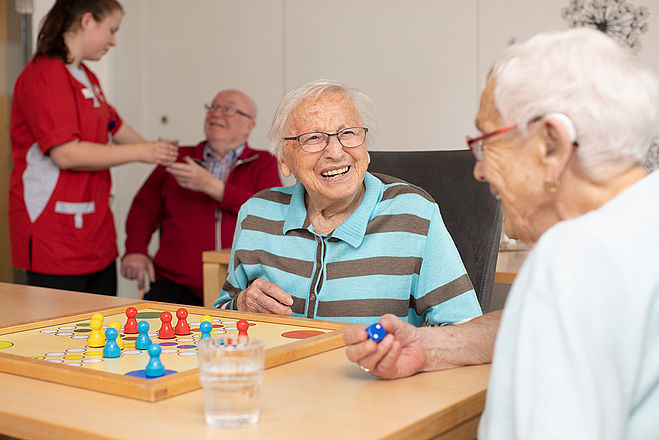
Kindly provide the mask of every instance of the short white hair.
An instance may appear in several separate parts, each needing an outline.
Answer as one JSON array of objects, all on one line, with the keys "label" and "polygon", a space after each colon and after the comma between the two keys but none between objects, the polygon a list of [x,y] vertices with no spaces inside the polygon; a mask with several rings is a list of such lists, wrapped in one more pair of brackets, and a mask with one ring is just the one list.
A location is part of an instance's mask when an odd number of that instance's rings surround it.
[{"label": "short white hair", "polygon": [[523,43],[510,46],[493,63],[488,79],[496,81],[494,96],[495,104],[505,124],[517,124],[524,131],[528,121],[538,116],[553,112],[565,113],[576,126],[578,147],[576,153],[588,175],[598,180],[605,180],[643,161],[653,139],[659,132],[659,82],[653,72],[637,63],[630,54],[602,32],[592,29],[581,28],[540,34]]},{"label": "short white hair", "polygon": [[376,131],[372,100],[363,92],[356,88],[348,86],[336,81],[319,79],[298,87],[287,94],[280,103],[274,115],[272,125],[268,135],[270,142],[270,149],[277,158],[281,160],[289,118],[302,101],[308,98],[315,100],[325,93],[340,93],[354,106],[361,118],[363,125],[369,129],[367,136],[367,144],[370,148],[374,143]]}]

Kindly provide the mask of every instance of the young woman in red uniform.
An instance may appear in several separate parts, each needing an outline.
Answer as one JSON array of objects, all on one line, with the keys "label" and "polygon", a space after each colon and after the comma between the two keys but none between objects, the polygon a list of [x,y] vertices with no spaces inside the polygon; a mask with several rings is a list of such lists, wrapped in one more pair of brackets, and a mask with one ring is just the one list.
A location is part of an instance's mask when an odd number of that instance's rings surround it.
[{"label": "young woman in red uniform", "polygon": [[[26,270],[28,283],[32,285],[111,295],[116,295],[116,236],[113,216],[109,206],[111,185],[110,167],[130,162],[169,164],[177,158],[177,147],[165,142],[147,142],[121,119],[113,107],[107,102],[97,78],[84,64],[84,60],[99,60],[116,43],[115,36],[123,16],[123,7],[115,0],[57,0],[45,19],[39,34],[37,50],[16,81],[12,105],[11,132],[13,167],[10,182],[9,218],[10,223],[12,260],[15,267]],[[111,139],[115,145],[107,145]]]}]

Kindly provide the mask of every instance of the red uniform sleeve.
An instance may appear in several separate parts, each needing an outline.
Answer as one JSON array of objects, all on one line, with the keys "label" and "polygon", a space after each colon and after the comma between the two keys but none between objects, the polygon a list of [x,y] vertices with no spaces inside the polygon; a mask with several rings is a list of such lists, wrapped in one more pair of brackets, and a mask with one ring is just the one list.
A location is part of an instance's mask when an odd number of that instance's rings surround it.
[{"label": "red uniform sleeve", "polygon": [[27,122],[41,150],[45,153],[52,147],[80,138],[80,129],[77,116],[78,112],[75,99],[75,91],[72,86],[69,75],[64,64],[60,60],[41,59],[36,62],[42,62],[42,68],[34,68],[30,70],[30,75],[24,78],[14,93],[20,97],[20,103]]},{"label": "red uniform sleeve", "polygon": [[133,253],[139,253],[148,255],[148,246],[152,235],[160,223],[163,203],[162,198],[162,188],[167,174],[164,166],[158,166],[147,179],[135,197],[133,201],[126,220],[126,254]]},{"label": "red uniform sleeve", "polygon": [[226,185],[223,200],[218,204],[222,210],[233,212],[237,215],[240,208],[246,201],[259,191],[269,188],[282,186],[278,170],[278,166],[276,158],[270,154],[260,151],[260,155],[254,164],[254,171],[252,174],[255,180],[253,186],[249,187],[240,186],[228,183]]}]

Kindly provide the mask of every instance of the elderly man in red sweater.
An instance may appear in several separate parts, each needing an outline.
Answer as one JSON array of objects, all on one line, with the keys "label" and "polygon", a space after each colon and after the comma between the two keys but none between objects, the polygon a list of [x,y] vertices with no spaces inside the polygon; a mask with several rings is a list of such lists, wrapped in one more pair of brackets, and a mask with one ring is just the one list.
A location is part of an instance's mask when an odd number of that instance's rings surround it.
[{"label": "elderly man in red sweater", "polygon": [[[242,204],[260,190],[281,185],[276,159],[269,152],[252,150],[246,142],[255,124],[256,106],[248,96],[237,90],[225,90],[218,93],[207,109],[204,128],[206,139],[195,146],[180,147],[177,162],[166,167],[158,166],[148,178],[134,199],[126,223],[126,252],[122,259],[121,272],[124,277],[138,280],[139,288],[143,288],[146,274],[152,282],[143,299],[194,305],[203,305],[202,251],[231,248],[238,211]],[[152,261],[147,250],[152,234],[157,228],[160,234],[160,247]]]}]

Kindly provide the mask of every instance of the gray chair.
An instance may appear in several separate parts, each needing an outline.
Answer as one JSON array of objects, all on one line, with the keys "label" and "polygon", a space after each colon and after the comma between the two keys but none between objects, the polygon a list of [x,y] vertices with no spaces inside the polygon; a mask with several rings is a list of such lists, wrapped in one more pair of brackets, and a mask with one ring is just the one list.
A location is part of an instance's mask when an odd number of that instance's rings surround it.
[{"label": "gray chair", "polygon": [[496,267],[502,224],[500,204],[490,192],[488,184],[476,181],[473,176],[474,158],[469,150],[445,150],[441,151],[370,151],[371,161],[368,172],[386,174],[406,181],[426,190],[438,203],[443,220],[456,245],[475,290],[483,312],[488,312]]}]

